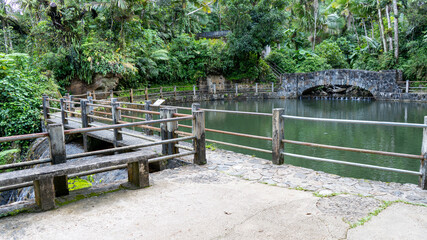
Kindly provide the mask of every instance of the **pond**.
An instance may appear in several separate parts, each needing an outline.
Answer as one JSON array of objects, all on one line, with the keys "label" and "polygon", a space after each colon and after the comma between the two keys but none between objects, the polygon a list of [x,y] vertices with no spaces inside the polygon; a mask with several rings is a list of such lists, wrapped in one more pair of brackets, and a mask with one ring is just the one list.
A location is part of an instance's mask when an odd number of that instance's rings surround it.
[{"label": "pond", "polygon": [[[392,102],[379,101],[323,100],[289,100],[276,99],[272,100],[219,101],[213,102],[202,102],[200,107],[205,108],[266,113],[271,113],[273,108],[284,108],[287,115],[326,118],[400,122],[421,123],[427,114],[427,105],[422,103]],[[303,121],[286,119],[284,128],[285,134],[285,139],[347,147],[377,150],[421,155],[422,129],[418,128],[383,126]],[[420,160],[324,149],[290,144],[285,144],[285,152],[317,157],[404,169],[419,172]],[[330,163],[314,161],[290,157],[285,157],[285,163],[349,177],[377,180],[388,182],[418,183],[418,176]],[[271,137],[272,126],[271,117],[241,115],[211,112],[206,112],[206,127],[214,129]],[[258,148],[271,150],[271,142],[267,141],[208,132],[206,138]],[[211,144],[207,141],[208,146],[235,151],[271,160],[271,155],[269,154],[216,144]]]}]

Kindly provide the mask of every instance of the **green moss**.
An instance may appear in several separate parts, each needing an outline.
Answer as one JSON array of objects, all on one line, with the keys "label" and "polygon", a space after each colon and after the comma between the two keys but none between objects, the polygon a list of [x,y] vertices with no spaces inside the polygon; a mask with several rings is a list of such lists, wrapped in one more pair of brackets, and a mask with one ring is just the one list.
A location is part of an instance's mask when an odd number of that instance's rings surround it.
[{"label": "green moss", "polygon": [[103,192],[97,193],[81,194],[77,195],[72,199],[70,199],[65,201],[61,201],[58,199],[55,200],[55,202],[58,207],[62,206],[79,201],[83,199],[100,196],[101,195],[118,191],[122,189],[121,186],[120,188]]},{"label": "green moss", "polygon": [[30,209],[26,208],[22,208],[24,209],[18,209],[5,213],[0,214],[0,218],[10,216],[14,216],[18,214],[23,213],[31,212]]},{"label": "green moss", "polygon": [[325,194],[321,194],[318,192],[314,192],[313,194],[314,196],[322,198],[327,197],[331,197],[340,195],[344,194],[348,194],[346,193],[339,192],[337,193]]}]

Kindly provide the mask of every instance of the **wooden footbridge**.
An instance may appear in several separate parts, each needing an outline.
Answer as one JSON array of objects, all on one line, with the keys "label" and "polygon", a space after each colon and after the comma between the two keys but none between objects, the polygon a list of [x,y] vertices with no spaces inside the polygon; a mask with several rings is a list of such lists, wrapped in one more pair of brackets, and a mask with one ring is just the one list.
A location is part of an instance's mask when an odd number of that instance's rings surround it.
[{"label": "wooden footbridge", "polygon": [[[154,104],[147,100],[143,104],[126,102],[119,102],[116,98],[95,100],[91,96],[79,99],[70,97],[54,99],[43,96],[43,115],[47,128],[46,132],[16,136],[0,137],[0,143],[48,137],[50,144],[50,158],[41,159],[4,165],[0,165],[0,171],[11,169],[19,169],[14,171],[0,173],[0,192],[33,185],[35,190],[36,203],[44,210],[55,208],[55,197],[68,195],[68,178],[87,175],[124,168],[128,168],[128,181],[135,186],[141,188],[149,185],[148,175],[150,168],[160,170],[164,168],[167,160],[192,155],[194,164],[202,165],[206,163],[205,141],[255,151],[271,154],[273,164],[283,164],[286,156],[335,164],[341,164],[419,176],[419,186],[423,189],[427,189],[427,115],[422,124],[412,123],[387,122],[316,118],[285,115],[284,109],[273,109],[272,113],[245,112],[209,109],[201,109],[199,104],[193,103],[192,108],[163,106]],[[423,129],[423,137],[421,154],[409,154],[336,146],[285,139],[284,125],[287,120],[333,122],[345,124],[362,124],[419,128]],[[308,156],[289,152],[285,144],[302,145],[312,147],[406,158],[420,161],[420,171],[402,169]],[[253,115],[266,117],[272,119],[272,132],[270,137],[205,128],[205,112],[214,112],[224,114]],[[267,141],[271,141],[272,149],[263,149],[205,138],[205,131]],[[65,149],[66,136],[78,135],[83,137],[84,153],[68,155]],[[191,110],[191,114],[178,113],[178,109]],[[96,155],[95,159],[85,160],[84,157]],[[28,167],[44,164],[36,169]],[[158,137],[152,134],[158,132]]]}]

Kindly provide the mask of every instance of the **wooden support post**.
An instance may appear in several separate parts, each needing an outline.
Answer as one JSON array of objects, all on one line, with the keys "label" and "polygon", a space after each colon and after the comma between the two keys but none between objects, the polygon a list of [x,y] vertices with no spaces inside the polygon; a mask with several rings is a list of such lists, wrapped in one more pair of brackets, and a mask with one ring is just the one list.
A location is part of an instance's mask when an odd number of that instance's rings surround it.
[{"label": "wooden support post", "polygon": [[193,85],[193,95],[196,96],[196,87],[197,86]]},{"label": "wooden support post", "polygon": [[271,87],[271,92],[274,93],[274,82],[270,83],[272,84]]},{"label": "wooden support post", "polygon": [[200,109],[200,103],[192,103],[192,112],[199,111]]},{"label": "wooden support post", "polygon": [[[72,95],[70,95],[69,101],[71,102],[70,105],[70,110],[71,112],[75,112],[74,96]],[[74,114],[70,114],[70,117],[74,117],[76,115]]]},{"label": "wooden support post", "polygon": [[110,90],[110,99],[114,98],[114,94],[113,90]]},{"label": "wooden support post", "polygon": [[145,100],[146,100],[150,99],[148,97],[148,89],[146,86],[145,91]]},{"label": "wooden support post", "polygon": [[[423,190],[427,190],[427,128],[423,128],[422,148],[421,151],[421,152],[424,157],[421,161],[420,170],[421,174],[420,178],[419,185]],[[427,126],[427,116],[425,116],[424,119],[424,124],[426,124]]]},{"label": "wooden support post", "polygon": [[[121,116],[120,111],[120,110],[116,109],[121,105],[117,102],[117,98],[113,98],[111,99],[112,111],[112,116],[113,124],[119,124]],[[118,141],[124,140],[123,139],[122,134],[118,132],[123,130],[121,128],[117,128],[115,129],[114,130],[114,139],[113,143],[114,147],[118,147]]]},{"label": "wooden support post", "polygon": [[[83,99],[80,100],[81,110],[81,114],[82,128],[87,128],[89,125],[89,123],[87,115],[88,110],[89,110],[87,105],[88,101],[89,100]],[[83,140],[84,152],[88,152],[89,148],[88,147],[88,138],[87,133],[83,133],[82,136],[83,136]]]},{"label": "wooden support post", "polygon": [[48,121],[46,120],[49,119],[49,97],[45,95],[43,95],[43,113],[44,121]]},{"label": "wooden support post", "polygon": [[[70,97],[69,93],[66,93],[64,97],[64,101],[68,101],[68,102],[70,101]],[[65,103],[65,107],[64,109],[68,111],[70,111],[71,107],[70,108],[70,103]],[[66,116],[70,115],[66,113]]]},{"label": "wooden support post", "polygon": [[258,83],[256,83],[256,85],[255,94],[258,95]]},{"label": "wooden support post", "polygon": [[275,108],[277,109],[273,109],[272,124],[272,160],[273,164],[280,165],[284,163],[284,158],[282,154],[284,150],[284,144],[282,141],[284,138],[284,120],[282,116],[285,112],[283,108]]},{"label": "wooden support post", "polygon": [[205,115],[203,111],[195,111],[192,113],[193,117],[192,132],[195,137],[195,139],[193,139],[193,146],[196,152],[194,155],[194,163],[199,165],[203,165],[206,164],[206,156],[205,135]]},{"label": "wooden support post", "polygon": [[34,185],[35,200],[37,205],[44,211],[54,209],[55,207],[55,191],[53,178],[44,178],[37,180],[33,181]]},{"label": "wooden support post", "polygon": [[149,186],[149,166],[148,161],[149,160],[145,159],[140,161],[130,163],[129,162],[127,166],[128,172],[128,181],[133,185],[138,188],[150,187]]},{"label": "wooden support post", "polygon": [[130,102],[133,103],[134,101],[133,90],[131,87],[130,92]]},{"label": "wooden support post", "polygon": [[409,93],[409,80],[406,80],[406,85],[405,89],[406,91],[404,92]]},{"label": "wooden support post", "polygon": [[68,120],[66,119],[67,117],[67,113],[65,112],[66,108],[66,103],[64,101],[67,99],[61,98],[60,101],[61,117],[62,123],[63,125],[68,124]]},{"label": "wooden support post", "polygon": [[[178,122],[168,122],[167,124],[166,122],[167,128],[168,139],[171,139],[176,138],[179,136],[175,133],[178,129]],[[176,143],[169,143],[168,146],[168,154],[175,154],[179,153],[179,151],[177,147],[175,147]],[[173,114],[177,113],[177,108],[167,108],[166,113],[167,111],[167,119],[174,118]]]},{"label": "wooden support post", "polygon": [[96,99],[96,94],[94,89],[92,92],[92,96],[95,101]]},{"label": "wooden support post", "polygon": [[[66,154],[65,141],[63,125],[61,124],[48,124],[48,129],[50,145],[50,156],[52,160],[52,165],[66,163]],[[68,184],[68,179],[66,175],[54,177],[53,182],[55,190],[55,196],[59,197],[60,196],[69,195]]]},{"label": "wooden support post", "polygon": [[[146,101],[145,102],[145,110],[150,111],[151,111],[151,106],[149,106],[153,103],[149,100],[148,100]],[[145,113],[145,117],[146,121],[150,121],[153,120],[153,115],[148,113]],[[146,135],[153,135],[153,130],[146,128],[145,131]]]},{"label": "wooden support post", "polygon": [[163,89],[161,85],[160,88],[160,98],[163,98]]},{"label": "wooden support post", "polygon": [[91,96],[91,92],[89,91],[87,91],[87,96],[85,97],[90,97]]},{"label": "wooden support post", "polygon": [[[165,123],[161,123],[160,126],[161,132],[160,130],[160,135],[162,140],[168,140],[169,134],[168,136],[167,128],[167,124]],[[168,109],[166,108],[160,108],[160,119],[167,119],[167,113]],[[168,155],[168,144],[162,144],[162,154],[164,155]]]},{"label": "wooden support post", "polygon": [[[94,115],[94,107],[89,105],[85,105],[88,107],[87,110],[87,115]],[[93,98],[94,97],[90,96],[87,98],[88,102],[86,103],[93,104]],[[90,117],[87,118],[88,122],[89,123],[90,123],[94,121],[94,119]]]},{"label": "wooden support post", "polygon": [[216,84],[213,84],[213,94],[216,94]]},{"label": "wooden support post", "polygon": [[176,98],[177,94],[177,88],[178,87],[174,86],[174,95]]},{"label": "wooden support post", "polygon": [[235,84],[235,93],[237,97],[238,94],[238,84]]}]

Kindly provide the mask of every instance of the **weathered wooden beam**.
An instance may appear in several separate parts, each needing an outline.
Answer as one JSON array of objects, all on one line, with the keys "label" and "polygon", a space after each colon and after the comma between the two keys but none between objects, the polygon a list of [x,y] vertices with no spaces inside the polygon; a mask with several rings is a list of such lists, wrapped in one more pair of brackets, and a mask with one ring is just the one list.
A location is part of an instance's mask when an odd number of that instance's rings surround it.
[{"label": "weathered wooden beam", "polygon": [[[112,116],[113,124],[119,124],[121,119],[121,115],[120,110],[116,109],[121,106],[120,105],[117,100],[117,98],[112,98],[111,100],[112,112]],[[122,134],[118,131],[122,131],[122,129],[120,128],[116,128],[113,130],[114,134],[114,138],[113,143],[114,147],[117,147],[118,145],[118,141],[124,140],[123,139]]]},{"label": "weathered wooden beam", "polygon": [[142,159],[142,160],[134,162],[128,163],[128,168],[127,166],[128,172],[128,181],[133,185],[139,188],[149,187],[149,167],[148,160],[146,159]]},{"label": "weathered wooden beam", "polygon": [[61,98],[60,101],[61,116],[62,124],[64,125],[68,124],[67,116],[66,111],[65,113],[66,107],[65,98]]},{"label": "weathered wooden beam", "polygon": [[[146,100],[145,103],[145,110],[150,111],[151,111],[151,104],[152,104],[151,100]],[[153,120],[153,115],[149,113],[145,113],[145,117],[146,121],[149,121]],[[154,130],[146,128],[148,129],[145,129],[146,136],[147,135],[153,135],[153,131]]]},{"label": "weathered wooden beam", "polygon": [[206,156],[205,135],[205,115],[203,111],[195,111],[192,113],[194,118],[193,121],[192,127],[193,136],[195,136],[195,138],[193,141],[193,146],[196,152],[194,155],[194,163],[199,165],[203,165],[206,164]]},{"label": "weathered wooden beam", "polygon": [[48,109],[50,106],[49,101],[49,97],[47,95],[43,95],[43,116],[45,121],[47,121],[48,118],[49,120],[49,109]]},{"label": "weathered wooden beam", "polygon": [[134,101],[133,89],[131,87],[130,92],[130,103],[133,103]]},{"label": "weathered wooden beam", "polygon": [[146,86],[145,91],[145,100],[146,100],[150,99],[148,97],[148,89]]},{"label": "weathered wooden beam", "polygon": [[284,163],[284,158],[282,154],[284,150],[284,144],[281,139],[284,139],[284,120],[281,116],[285,113],[284,109],[280,108],[276,108],[278,109],[273,109],[272,124],[272,160],[273,164],[275,164],[279,165]]},{"label": "weathered wooden beam", "polygon": [[55,193],[54,182],[52,177],[47,177],[49,178],[42,178],[38,180],[33,181],[34,185],[35,201],[38,206],[44,211],[54,209],[55,207]]},{"label": "weathered wooden beam", "polygon": [[[81,101],[80,99],[81,110],[81,114],[82,128],[87,128],[89,125],[87,114],[88,110],[88,105],[87,107],[88,100],[84,99],[82,99]],[[89,148],[88,143],[88,138],[87,133],[84,133],[82,134],[83,138],[83,143],[84,151],[87,152],[88,152]]]},{"label": "weathered wooden beam", "polygon": [[200,109],[200,103],[192,103],[192,112],[199,111]]},{"label": "weathered wooden beam", "polygon": [[[168,137],[168,139],[173,139],[178,137],[178,136],[176,132],[178,129],[178,122],[176,121],[174,122],[170,122],[166,123],[167,127]],[[174,154],[179,153],[179,151],[177,147],[175,147],[176,143],[169,143],[168,146],[168,154],[170,155]],[[174,114],[177,113],[177,108],[168,108],[167,113],[167,119],[174,118]]]},{"label": "weathered wooden beam", "polygon": [[[63,125],[61,124],[48,124],[48,129],[50,145],[50,156],[52,160],[52,165],[66,163],[66,154],[65,139]],[[55,190],[55,195],[60,196],[69,195],[68,184],[68,179],[66,175],[62,176],[57,176],[53,179]]]},{"label": "weathered wooden beam", "polygon": [[[420,169],[421,175],[419,181],[419,185],[423,190],[427,190],[427,128],[423,128],[423,133],[422,144],[421,153],[424,157],[421,161]],[[427,124],[427,116],[425,116],[424,119],[424,124]]]}]

